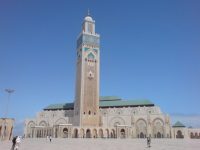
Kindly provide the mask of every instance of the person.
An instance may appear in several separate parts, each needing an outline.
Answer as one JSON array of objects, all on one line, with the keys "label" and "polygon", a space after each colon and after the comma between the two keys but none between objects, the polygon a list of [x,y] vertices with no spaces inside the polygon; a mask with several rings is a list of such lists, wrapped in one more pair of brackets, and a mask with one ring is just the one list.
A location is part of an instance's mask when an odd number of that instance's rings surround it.
[{"label": "person", "polygon": [[17,136],[16,136],[14,137],[13,137],[12,141],[12,145],[11,150],[14,150],[16,142],[16,140]]},{"label": "person", "polygon": [[47,134],[46,140],[48,141],[49,140],[49,136]]},{"label": "person", "polygon": [[50,135],[49,137],[50,143],[52,139],[52,138]]},{"label": "person", "polygon": [[152,147],[150,146],[151,140],[150,135],[148,138],[147,136],[147,147]]},{"label": "person", "polygon": [[19,150],[19,145],[20,147],[21,140],[19,136],[17,136],[15,145],[14,150]]}]

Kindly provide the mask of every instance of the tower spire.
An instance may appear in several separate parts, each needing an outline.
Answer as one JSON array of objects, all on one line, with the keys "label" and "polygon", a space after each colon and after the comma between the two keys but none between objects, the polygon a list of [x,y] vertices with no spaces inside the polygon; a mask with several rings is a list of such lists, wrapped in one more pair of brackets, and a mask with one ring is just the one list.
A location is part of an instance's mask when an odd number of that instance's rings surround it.
[{"label": "tower spire", "polygon": [[90,16],[90,11],[88,7],[87,17],[88,16]]}]

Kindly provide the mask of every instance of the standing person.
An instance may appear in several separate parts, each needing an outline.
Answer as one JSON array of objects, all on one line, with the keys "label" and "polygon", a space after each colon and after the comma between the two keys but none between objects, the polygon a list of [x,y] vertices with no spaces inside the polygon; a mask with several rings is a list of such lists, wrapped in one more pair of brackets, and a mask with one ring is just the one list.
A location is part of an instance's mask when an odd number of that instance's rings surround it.
[{"label": "standing person", "polygon": [[150,146],[151,140],[150,135],[148,138],[147,136],[147,147],[152,147]]},{"label": "standing person", "polygon": [[47,142],[49,140],[49,136],[47,136],[46,139]]},{"label": "standing person", "polygon": [[16,141],[15,147],[14,150],[19,150],[19,145],[20,147],[21,140],[19,136],[17,136]]},{"label": "standing person", "polygon": [[51,135],[49,138],[49,139],[51,143],[52,138]]},{"label": "standing person", "polygon": [[17,136],[16,136],[14,137],[13,137],[12,141],[12,145],[11,150],[14,150],[16,142],[16,140]]}]

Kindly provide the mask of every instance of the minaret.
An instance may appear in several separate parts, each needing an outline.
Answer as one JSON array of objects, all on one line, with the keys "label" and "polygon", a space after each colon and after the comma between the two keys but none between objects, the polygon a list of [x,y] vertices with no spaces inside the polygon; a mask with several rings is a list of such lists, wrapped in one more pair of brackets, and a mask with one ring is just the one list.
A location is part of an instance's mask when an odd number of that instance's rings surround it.
[{"label": "minaret", "polygon": [[74,106],[74,121],[73,125],[76,126],[99,126],[99,76],[100,58],[100,54],[99,47],[100,37],[99,35],[95,33],[95,22],[89,14],[84,18],[84,20],[82,26],[82,30],[78,37],[77,44],[77,60],[76,67],[77,65],[76,78],[76,92]]}]

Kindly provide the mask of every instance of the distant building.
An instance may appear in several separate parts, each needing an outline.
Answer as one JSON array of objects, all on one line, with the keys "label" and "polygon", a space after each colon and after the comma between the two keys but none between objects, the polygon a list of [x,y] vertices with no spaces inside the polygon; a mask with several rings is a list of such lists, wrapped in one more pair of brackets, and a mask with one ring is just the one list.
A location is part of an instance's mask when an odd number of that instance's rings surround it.
[{"label": "distant building", "polygon": [[10,118],[0,118],[0,140],[8,140],[12,139],[13,133],[13,131],[14,119]]},{"label": "distant building", "polygon": [[[155,138],[183,138],[189,137],[185,127],[176,125],[171,128],[170,121],[170,117],[162,112],[159,107],[154,105],[150,100],[123,100],[122,98],[113,96],[99,97],[99,84],[100,80],[99,76],[100,68],[100,35],[95,32],[95,21],[89,15],[84,18],[82,26],[82,30],[78,37],[76,55],[77,53],[76,68],[77,66],[76,79],[76,91],[74,103],[56,104],[50,105],[42,110],[44,111],[37,114],[36,118],[26,120],[25,125],[25,137],[30,138],[44,138],[51,135],[56,138],[145,138],[148,136]],[[198,129],[198,135],[200,132]]]}]

